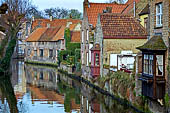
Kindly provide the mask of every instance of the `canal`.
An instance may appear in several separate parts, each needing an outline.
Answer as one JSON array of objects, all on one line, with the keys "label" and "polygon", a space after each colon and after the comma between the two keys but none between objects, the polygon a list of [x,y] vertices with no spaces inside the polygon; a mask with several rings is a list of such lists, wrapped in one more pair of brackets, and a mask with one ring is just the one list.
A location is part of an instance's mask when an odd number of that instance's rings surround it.
[{"label": "canal", "polygon": [[101,94],[92,88],[91,88],[85,84],[78,81],[74,80],[63,74],[59,73],[56,68],[46,67],[34,65],[26,64],[22,61],[13,60],[12,65],[12,76],[9,78],[0,77],[0,113],[135,113],[135,111],[119,103],[111,98],[112,97],[105,96]]}]

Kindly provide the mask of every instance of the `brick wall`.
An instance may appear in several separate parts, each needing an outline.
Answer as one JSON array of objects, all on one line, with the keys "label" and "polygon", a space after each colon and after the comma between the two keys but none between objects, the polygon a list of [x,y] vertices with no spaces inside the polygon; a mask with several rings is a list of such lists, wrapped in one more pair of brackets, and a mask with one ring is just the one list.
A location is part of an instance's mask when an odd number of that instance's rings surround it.
[{"label": "brick wall", "polygon": [[[52,63],[57,62],[56,57],[56,50],[58,49],[56,43],[57,42],[50,42],[44,43],[44,45],[39,44],[39,42],[29,42],[30,44],[27,43],[26,49],[25,50],[26,60],[37,61],[49,63]],[[52,49],[53,49],[53,57],[51,58],[49,58],[49,50]],[[43,49],[43,57],[40,57],[40,49]],[[37,56],[34,56],[34,52],[36,52],[33,50],[37,50]],[[28,49],[31,49],[31,53],[29,56],[28,53]]]},{"label": "brick wall", "polygon": [[[150,38],[154,35],[156,34],[154,33],[162,33],[162,37],[167,47],[169,48],[169,35],[170,19],[170,8],[169,10],[170,4],[170,0],[151,0],[149,1],[150,9],[150,22],[149,20],[150,26],[149,25],[150,29]],[[156,4],[159,3],[162,2],[163,4],[163,26],[159,28],[156,28]],[[166,68],[168,65],[168,55],[169,57],[168,49],[165,54],[165,77],[167,81],[167,84],[170,84],[170,78],[168,81],[168,73]],[[167,88],[170,87],[170,86],[167,86]]]}]

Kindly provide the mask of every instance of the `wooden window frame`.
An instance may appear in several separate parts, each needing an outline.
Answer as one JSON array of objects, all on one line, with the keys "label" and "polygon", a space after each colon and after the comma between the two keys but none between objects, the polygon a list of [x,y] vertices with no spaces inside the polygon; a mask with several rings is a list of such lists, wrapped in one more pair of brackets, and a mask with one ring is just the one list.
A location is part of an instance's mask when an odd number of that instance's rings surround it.
[{"label": "wooden window frame", "polygon": [[[44,56],[44,52],[43,49],[40,49],[40,57],[43,57]],[[41,53],[42,51],[42,55]]]},{"label": "wooden window frame", "polygon": [[[143,66],[142,66],[142,69],[143,70],[142,73],[143,73],[143,75],[145,75],[145,76],[153,77],[154,76],[154,55],[153,54],[145,53],[143,54]],[[152,68],[152,73],[150,73],[150,70]],[[152,64],[151,64],[151,61],[152,61]],[[147,57],[145,57],[146,55]],[[145,62],[146,60],[147,62]],[[152,59],[152,60],[151,59]]]},{"label": "wooden window frame", "polygon": [[52,58],[53,56],[53,49],[49,49],[49,58]]},{"label": "wooden window frame", "polygon": [[[163,23],[162,24],[163,20],[163,6],[162,2],[157,4],[156,5],[156,27],[162,27]],[[158,11],[159,6],[160,8]]]}]

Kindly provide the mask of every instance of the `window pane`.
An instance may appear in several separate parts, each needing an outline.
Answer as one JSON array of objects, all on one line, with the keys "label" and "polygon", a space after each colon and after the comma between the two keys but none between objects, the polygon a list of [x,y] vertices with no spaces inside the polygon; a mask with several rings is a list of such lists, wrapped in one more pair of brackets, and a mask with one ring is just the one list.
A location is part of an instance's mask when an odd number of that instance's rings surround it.
[{"label": "window pane", "polygon": [[96,60],[95,63],[96,66],[99,66],[99,54],[96,53],[95,60]]},{"label": "window pane", "polygon": [[163,55],[156,55],[156,75],[161,76],[163,76]]},{"label": "window pane", "polygon": [[40,49],[40,57],[43,57],[43,49]]},{"label": "window pane", "polygon": [[153,55],[150,55],[149,58],[149,75],[153,75]]},{"label": "window pane", "polygon": [[50,58],[53,57],[53,50],[51,48],[49,51],[49,56]]},{"label": "window pane", "polygon": [[162,26],[162,3],[158,4],[156,6],[156,25],[159,26],[157,27]]}]

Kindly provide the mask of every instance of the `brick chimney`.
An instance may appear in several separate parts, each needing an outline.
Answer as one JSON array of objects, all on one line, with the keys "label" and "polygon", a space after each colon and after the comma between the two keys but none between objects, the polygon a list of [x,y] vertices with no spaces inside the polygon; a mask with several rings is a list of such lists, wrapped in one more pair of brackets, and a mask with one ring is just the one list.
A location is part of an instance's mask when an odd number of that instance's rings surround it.
[{"label": "brick chimney", "polygon": [[50,21],[53,21],[53,16],[50,16]]}]

